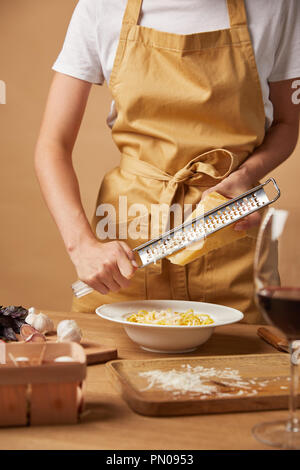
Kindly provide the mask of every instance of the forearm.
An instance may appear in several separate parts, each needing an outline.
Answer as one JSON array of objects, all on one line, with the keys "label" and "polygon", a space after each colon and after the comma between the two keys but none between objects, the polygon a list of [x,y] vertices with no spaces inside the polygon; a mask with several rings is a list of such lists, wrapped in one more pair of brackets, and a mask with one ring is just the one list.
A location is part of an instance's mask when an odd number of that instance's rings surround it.
[{"label": "forearm", "polygon": [[[282,163],[292,152],[297,142],[298,134],[298,121],[293,124],[279,123],[272,126],[266,136],[261,146],[257,148],[255,152],[235,171],[218,184],[203,193],[202,198],[212,191],[216,191],[229,198],[235,197],[256,186],[259,180],[263,179],[266,175]],[[247,230],[260,222],[260,218],[257,214],[253,214],[237,224],[235,228],[238,230]]]},{"label": "forearm", "polygon": [[65,149],[59,144],[38,142],[35,157],[35,165],[36,171],[44,197],[58,227],[70,256],[75,266],[79,278],[104,295],[111,291],[117,292],[121,288],[128,287],[130,279],[137,268],[134,256],[129,247],[123,242],[100,243],[92,231],[82,205],[77,177],[73,168],[70,150]]},{"label": "forearm", "polygon": [[84,241],[96,239],[95,238],[82,206],[78,181],[73,166],[70,151],[66,149],[60,144],[52,142],[38,142],[35,155],[35,164],[36,172],[41,188],[43,194],[49,209],[58,227],[70,256],[79,245]]},{"label": "forearm", "polygon": [[239,168],[239,174],[244,174],[246,179],[252,184],[256,184],[256,182],[263,178],[287,159],[293,151],[297,142],[299,128],[297,123],[289,123],[279,122],[272,126],[267,133],[263,143],[255,151]]}]

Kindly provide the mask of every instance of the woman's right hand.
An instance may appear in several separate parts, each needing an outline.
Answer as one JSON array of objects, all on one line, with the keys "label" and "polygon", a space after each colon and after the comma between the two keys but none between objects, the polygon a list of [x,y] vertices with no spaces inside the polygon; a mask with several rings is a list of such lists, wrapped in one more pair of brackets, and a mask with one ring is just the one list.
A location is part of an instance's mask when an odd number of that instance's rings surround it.
[{"label": "woman's right hand", "polygon": [[135,260],[133,252],[125,242],[121,241],[115,241],[104,243],[94,240],[90,240],[77,247],[70,255],[75,266],[78,276],[78,278],[94,289],[105,295],[109,293],[109,291],[116,292],[123,288],[127,288],[130,282],[130,278],[133,276],[138,266]]}]

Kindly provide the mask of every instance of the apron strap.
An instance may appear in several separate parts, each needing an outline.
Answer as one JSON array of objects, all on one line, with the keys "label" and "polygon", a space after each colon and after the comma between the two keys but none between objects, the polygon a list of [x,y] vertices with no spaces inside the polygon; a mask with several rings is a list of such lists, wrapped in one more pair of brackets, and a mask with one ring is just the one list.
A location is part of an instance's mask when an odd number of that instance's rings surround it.
[{"label": "apron strap", "polygon": [[244,0],[227,0],[227,6],[230,22],[230,27],[233,28],[241,26],[247,26],[247,15]]},{"label": "apron strap", "polygon": [[127,4],[125,10],[123,18],[123,24],[125,23],[129,23],[132,25],[134,25],[138,24],[142,3],[142,0],[127,0]]},{"label": "apron strap", "polygon": [[147,162],[126,154],[122,154],[120,164],[120,168],[124,171],[132,174],[138,176],[159,181],[166,183],[170,190],[169,197],[160,202],[170,205],[175,194],[177,188],[179,184],[194,185],[200,185],[204,176],[210,177],[216,184],[227,176],[238,167],[239,162],[237,156],[233,153],[226,149],[213,149],[197,156],[192,159],[188,164],[172,175]]},{"label": "apron strap", "polygon": [[118,45],[111,74],[110,76],[109,85],[111,86],[115,79],[120,66],[125,49],[127,38],[130,28],[138,23],[139,18],[142,4],[142,0],[127,0],[127,4],[124,12]]}]

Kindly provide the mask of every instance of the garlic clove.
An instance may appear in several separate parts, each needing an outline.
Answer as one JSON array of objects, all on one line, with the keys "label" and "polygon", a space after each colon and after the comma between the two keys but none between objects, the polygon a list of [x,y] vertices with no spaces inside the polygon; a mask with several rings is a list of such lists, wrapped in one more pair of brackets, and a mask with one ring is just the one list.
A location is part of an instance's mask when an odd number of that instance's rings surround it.
[{"label": "garlic clove", "polygon": [[29,358],[24,356],[25,357],[20,356],[15,358],[15,362],[18,363],[15,365],[22,366],[26,366],[30,365],[30,360]]},{"label": "garlic clove", "polygon": [[38,333],[34,333],[27,337],[25,340],[26,343],[31,342],[44,342],[46,341],[46,337],[41,333],[37,332]]},{"label": "garlic clove", "polygon": [[38,331],[29,324],[25,323],[21,326],[20,331],[20,333],[23,340],[25,340],[30,336]]},{"label": "garlic clove", "polygon": [[75,362],[75,361],[72,357],[68,356],[60,356],[56,358],[55,357],[54,362]]}]

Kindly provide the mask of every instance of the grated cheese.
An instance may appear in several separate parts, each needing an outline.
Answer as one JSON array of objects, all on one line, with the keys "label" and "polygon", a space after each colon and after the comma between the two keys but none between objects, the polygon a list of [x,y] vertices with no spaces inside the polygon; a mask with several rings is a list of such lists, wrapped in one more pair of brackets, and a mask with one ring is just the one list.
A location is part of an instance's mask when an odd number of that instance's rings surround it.
[{"label": "grated cheese", "polygon": [[145,391],[155,387],[167,391],[176,392],[176,394],[191,392],[194,393],[200,393],[206,395],[219,391],[219,386],[212,381],[215,380],[221,380],[221,385],[232,387],[237,387],[241,390],[247,390],[251,389],[251,384],[248,382],[243,380],[239,373],[239,371],[228,368],[221,370],[213,368],[206,368],[202,366],[191,367],[190,365],[183,365],[181,370],[177,370],[173,369],[168,371],[155,370],[142,372],[139,375],[148,379],[149,385],[142,390]]},{"label": "grated cheese", "polygon": [[193,367],[189,364],[183,364],[179,370],[173,369],[164,371],[160,370],[152,370],[138,373],[140,376],[147,379],[148,385],[140,391],[147,391],[154,388],[170,392],[175,398],[187,393],[200,395],[200,400],[212,395],[219,397],[238,396],[246,394],[248,396],[255,395],[265,387],[270,382],[279,380],[279,377],[271,379],[243,379],[239,371],[228,367],[223,369],[209,368],[198,366]]}]

